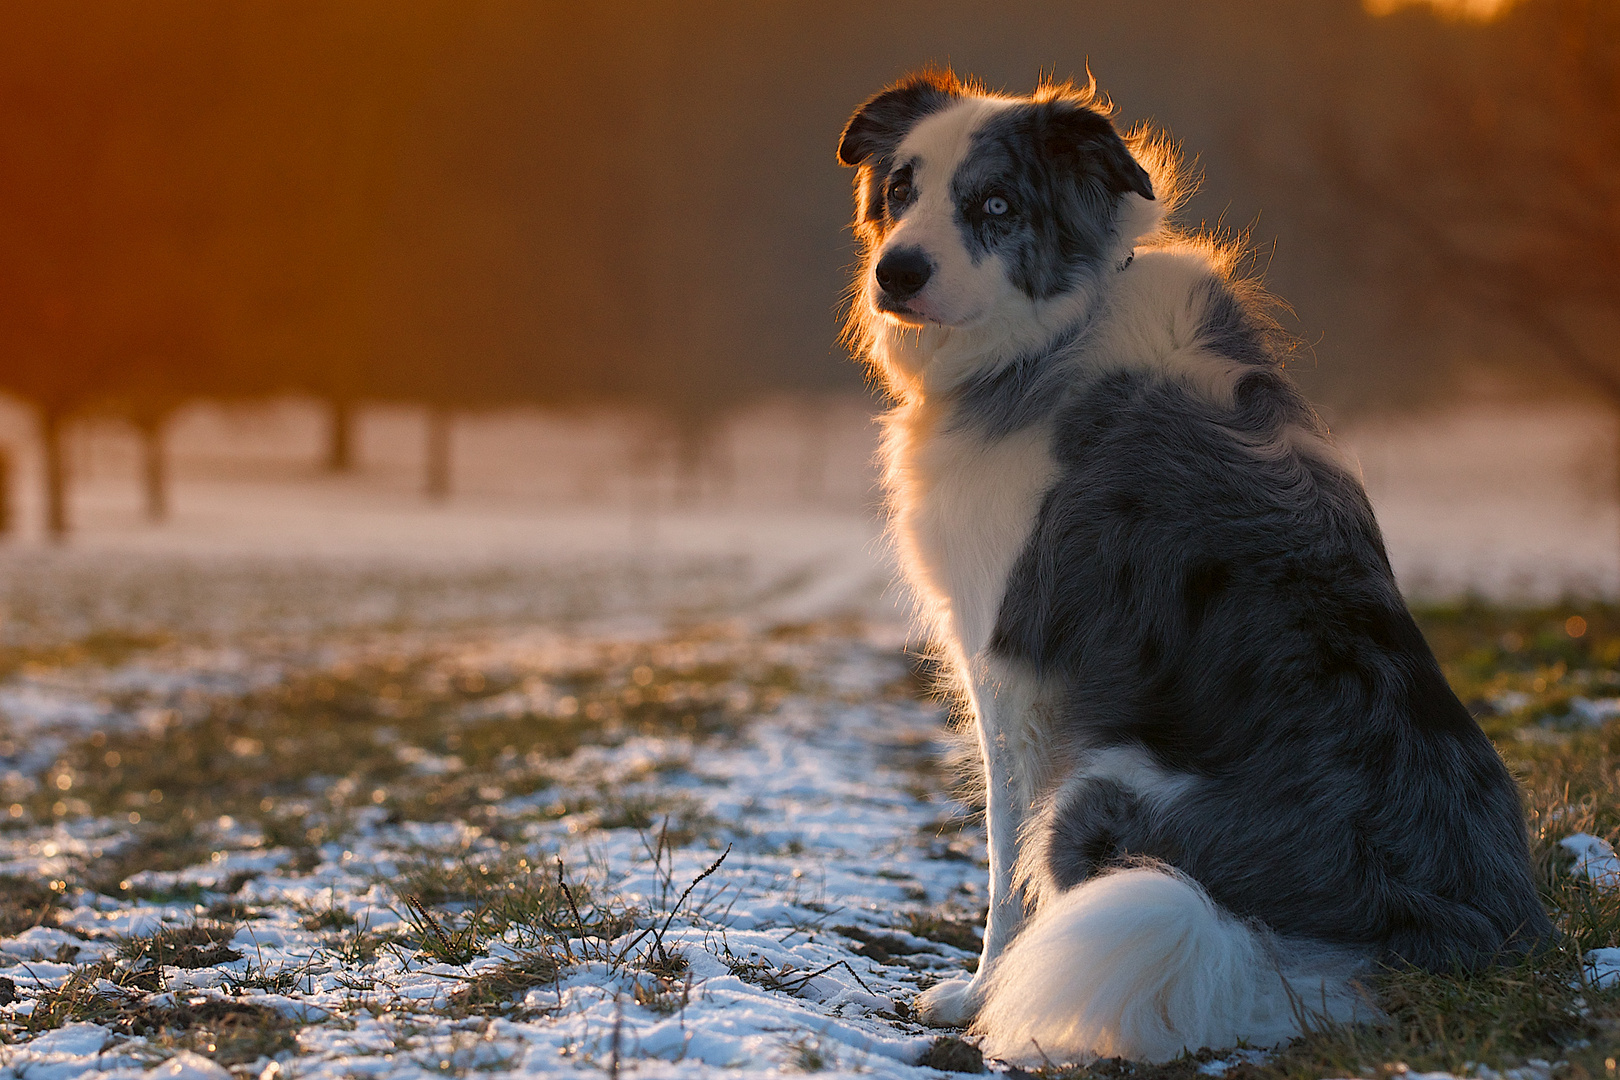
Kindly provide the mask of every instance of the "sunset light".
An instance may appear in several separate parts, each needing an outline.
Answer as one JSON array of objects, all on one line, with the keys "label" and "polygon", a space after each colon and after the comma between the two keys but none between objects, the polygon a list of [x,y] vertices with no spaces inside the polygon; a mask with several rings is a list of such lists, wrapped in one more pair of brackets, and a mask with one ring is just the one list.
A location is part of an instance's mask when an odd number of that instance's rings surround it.
[{"label": "sunset light", "polygon": [[1380,16],[1387,15],[1402,9],[1414,7],[1428,7],[1449,18],[1476,21],[1489,21],[1501,15],[1515,4],[1517,0],[1363,0],[1364,7],[1369,13]]},{"label": "sunset light", "polygon": [[1620,1080],[1620,0],[630,0],[0,0],[0,1080]]}]

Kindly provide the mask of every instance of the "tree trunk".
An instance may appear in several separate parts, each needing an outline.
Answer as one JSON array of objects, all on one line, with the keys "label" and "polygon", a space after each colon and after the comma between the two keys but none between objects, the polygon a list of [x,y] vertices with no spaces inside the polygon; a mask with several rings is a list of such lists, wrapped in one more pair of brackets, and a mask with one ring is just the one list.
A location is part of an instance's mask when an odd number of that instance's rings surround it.
[{"label": "tree trunk", "polygon": [[700,420],[684,415],[677,418],[671,447],[675,473],[673,499],[674,505],[685,508],[695,507],[702,501],[708,453],[707,434]]},{"label": "tree trunk", "polygon": [[64,416],[54,411],[45,411],[41,417],[41,432],[43,444],[46,528],[48,539],[55,544],[65,542],[69,527],[67,509],[67,478],[66,445],[67,427]]},{"label": "tree trunk", "polygon": [[142,451],[144,503],[146,519],[152,523],[161,523],[167,519],[169,511],[168,470],[165,442],[165,423],[162,417],[137,422]]},{"label": "tree trunk", "polygon": [[428,407],[427,418],[425,455],[425,494],[430,500],[441,501],[447,499],[451,492],[452,444],[454,413],[447,407],[434,405]]},{"label": "tree trunk", "polygon": [[0,447],[0,536],[11,534],[16,525],[13,502],[13,459],[10,452]]},{"label": "tree trunk", "polygon": [[334,473],[348,473],[354,469],[353,431],[354,425],[354,403],[346,398],[332,399],[331,406],[326,464],[326,471]]}]

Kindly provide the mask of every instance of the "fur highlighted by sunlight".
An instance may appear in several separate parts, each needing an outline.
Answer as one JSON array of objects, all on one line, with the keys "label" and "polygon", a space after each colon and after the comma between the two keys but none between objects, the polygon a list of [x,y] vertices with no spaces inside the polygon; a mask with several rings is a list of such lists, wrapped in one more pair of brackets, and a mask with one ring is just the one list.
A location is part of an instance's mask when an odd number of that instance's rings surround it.
[{"label": "fur highlighted by sunlight", "polygon": [[859,108],[840,139],[839,160],[856,169],[856,233],[864,250],[848,336],[895,402],[884,420],[885,473],[895,545],[921,611],[965,699],[983,771],[990,877],[988,918],[978,974],[929,987],[916,1002],[925,1021],[973,1027],[990,1053],[1023,1065],[1113,1055],[1157,1061],[1206,1046],[1272,1045],[1323,1021],[1372,1015],[1356,977],[1382,962],[1445,970],[1524,955],[1551,932],[1533,888],[1518,791],[1494,749],[1453,693],[1400,596],[1358,474],[1282,370],[1288,349],[1260,286],[1235,277],[1233,250],[1174,233],[1165,222],[1179,191],[1172,152],[1144,130],[1121,136],[1095,87],[1045,83],[1029,98],[990,93],[941,71],[907,78]]},{"label": "fur highlighted by sunlight", "polygon": [[1318,955],[1319,969],[1289,977],[1281,965],[1284,947],[1270,935],[1221,911],[1194,882],[1164,869],[1141,867],[1111,872],[1071,889],[1049,905],[1014,941],[998,963],[976,1023],[986,1035],[981,1049],[993,1056],[1011,1060],[1028,1059],[1036,1047],[1057,1062],[1102,1055],[1155,1061],[1173,1058],[1189,1047],[1227,1047],[1242,1041],[1266,1046],[1295,1037],[1306,1023],[1372,1018],[1375,1011],[1350,986],[1356,963]]}]

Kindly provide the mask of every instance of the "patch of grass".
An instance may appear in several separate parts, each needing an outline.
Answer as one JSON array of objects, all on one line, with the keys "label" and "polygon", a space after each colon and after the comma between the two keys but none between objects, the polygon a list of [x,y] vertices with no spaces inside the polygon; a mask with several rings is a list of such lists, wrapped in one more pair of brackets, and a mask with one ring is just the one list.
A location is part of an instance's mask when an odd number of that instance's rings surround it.
[{"label": "patch of grass", "polygon": [[204,914],[207,919],[216,922],[235,922],[259,920],[269,917],[261,910],[253,907],[238,899],[229,898],[213,902],[208,906]]},{"label": "patch of grass", "polygon": [[190,969],[208,967],[241,959],[242,954],[230,948],[227,943],[235,936],[237,928],[234,924],[196,924],[177,927],[164,927],[150,935],[123,939],[118,944],[114,955],[133,971],[153,970],[166,966]]},{"label": "patch of grass", "polygon": [[934,913],[913,913],[905,915],[905,929],[914,936],[938,942],[971,952],[979,952],[982,943],[983,919],[977,922],[949,917]]},{"label": "patch of grass", "polygon": [[712,838],[721,830],[722,824],[700,806],[695,800],[677,793],[626,792],[610,789],[599,790],[596,802],[596,827],[603,829],[634,829],[644,832],[659,828],[667,845],[671,847],[686,847],[700,840]]},{"label": "patch of grass", "polygon": [[[319,845],[343,839],[359,809],[381,807],[392,822],[458,820],[500,829],[500,801],[541,791],[552,783],[551,765],[587,744],[616,745],[635,734],[728,737],[797,686],[797,670],[726,642],[696,638],[596,649],[595,659],[556,670],[470,665],[460,653],[422,644],[297,672],[282,682],[241,692],[191,690],[178,709],[167,699],[128,691],[119,706],[148,717],[142,726],[96,732],[68,744],[38,777],[38,788],[16,796],[22,817],[6,816],[8,826],[86,816],[125,819],[151,838],[80,874],[98,891],[126,896],[120,884],[141,870],[177,869],[204,853],[174,843],[202,823],[224,818],[262,830],[266,846],[292,848],[294,872],[317,866]],[[667,811],[653,802],[615,793],[601,802],[604,827],[639,827]],[[676,839],[690,843],[713,825],[688,813]]]},{"label": "patch of grass", "polygon": [[191,1004],[180,1003],[162,1007],[146,1006],[122,1016],[115,1029],[146,1037],[150,1045],[160,1049],[168,1047],[190,1050],[208,1057],[225,1066],[249,1064],[263,1058],[297,1050],[296,1023],[276,1009],[250,1003],[208,999]]},{"label": "patch of grass", "polygon": [[486,944],[490,936],[479,912],[475,912],[468,918],[456,922],[436,916],[415,895],[406,895],[405,900],[405,919],[414,932],[414,944],[418,954],[438,962],[464,966],[487,951]]},{"label": "patch of grass", "polygon": [[304,930],[314,931],[346,930],[357,926],[357,919],[345,910],[333,906],[315,910],[310,913],[299,923]]},{"label": "patch of grass", "polygon": [[657,1015],[669,1015],[683,1011],[690,1004],[692,985],[690,977],[678,980],[672,976],[655,974],[646,984],[638,978],[631,983],[632,997],[636,1004]]},{"label": "patch of grass", "polygon": [[747,982],[767,990],[797,996],[816,978],[842,966],[865,988],[870,990],[845,960],[840,960],[814,970],[800,969],[790,964],[775,965],[755,955],[742,959],[726,950],[720,957],[731,974]]},{"label": "patch of grass", "polygon": [[822,1038],[805,1035],[785,1043],[786,1059],[783,1066],[785,1070],[810,1073],[818,1072],[837,1067],[838,1063],[837,1057],[825,1044]]},{"label": "patch of grass", "polygon": [[0,645],[0,677],[8,677],[18,673],[26,674],[50,669],[92,664],[111,666],[123,663],[138,654],[159,648],[168,643],[169,638],[161,634],[131,632],[113,629],[100,629],[77,638],[50,644]]},{"label": "patch of grass", "polygon": [[226,974],[222,984],[233,994],[244,990],[250,990],[273,993],[288,993],[306,984],[308,976],[307,967],[284,967],[273,970],[251,965],[244,972],[237,974]]},{"label": "patch of grass", "polygon": [[499,935],[515,925],[562,937],[594,937],[610,941],[636,926],[637,912],[607,900],[598,901],[585,883],[570,880],[565,890],[557,866],[537,866],[524,857],[505,858],[463,856],[437,859],[428,858],[403,866],[388,884],[401,896],[414,896],[423,906],[469,914],[486,935]]},{"label": "patch of grass", "polygon": [[47,879],[0,874],[0,937],[11,937],[35,926],[55,924],[61,904],[66,882]]},{"label": "patch of grass", "polygon": [[881,964],[891,963],[893,957],[916,954],[925,950],[892,934],[879,934],[851,925],[833,926],[834,931],[860,943],[855,952]]},{"label": "patch of grass", "polygon": [[556,985],[564,963],[556,953],[550,950],[533,952],[481,971],[467,980],[450,996],[451,1007],[464,1013],[491,1014],[511,1011],[513,998],[536,987]]},{"label": "patch of grass", "polygon": [[943,1071],[963,1073],[982,1073],[986,1071],[983,1056],[978,1047],[958,1037],[946,1035],[935,1038],[926,1052],[917,1064]]},{"label": "patch of grass", "polygon": [[373,962],[382,948],[397,940],[399,936],[392,932],[372,931],[365,927],[355,926],[328,939],[326,949],[337,959],[348,965],[367,965]]},{"label": "patch of grass", "polygon": [[108,896],[160,900],[176,899],[201,900],[205,892],[199,886],[180,886],[183,896],[176,896],[169,890],[138,889],[131,879],[143,871],[162,872],[181,870],[207,860],[211,846],[197,834],[191,821],[181,820],[163,826],[151,825],[137,831],[133,840],[91,862],[78,877],[85,887]]},{"label": "patch of grass", "polygon": [[1478,699],[1483,693],[1512,681],[1517,676],[1544,674],[1561,666],[1563,671],[1612,671],[1620,661],[1620,605],[1597,603],[1568,603],[1538,608],[1501,607],[1473,600],[1455,604],[1418,605],[1412,610],[1453,685],[1465,702]]},{"label": "patch of grass", "polygon": [[135,971],[117,966],[112,961],[104,960],[72,970],[62,986],[45,990],[36,998],[35,1006],[23,1022],[23,1031],[33,1033],[57,1028],[71,1022],[86,1021],[107,1025],[114,1022],[125,1013],[140,996],[160,989],[160,974],[156,969]]}]

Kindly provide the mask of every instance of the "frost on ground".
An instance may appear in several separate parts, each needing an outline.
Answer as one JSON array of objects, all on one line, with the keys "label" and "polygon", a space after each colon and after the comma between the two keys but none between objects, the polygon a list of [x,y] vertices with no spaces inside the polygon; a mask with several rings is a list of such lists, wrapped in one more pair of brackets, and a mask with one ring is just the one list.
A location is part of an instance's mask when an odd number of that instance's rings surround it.
[{"label": "frost on ground", "polygon": [[[600,569],[509,571],[65,562],[0,572],[0,1077],[378,1077],[616,1071],[651,1077],[820,1071],[920,1078],[985,1067],[971,1046],[914,1024],[909,1007],[919,988],[972,967],[982,915],[983,843],[965,811],[947,799],[945,712],[894,620],[857,614],[784,623],[777,599],[827,591],[814,573],[767,581],[732,561],[696,561],[642,576]],[[1592,638],[1570,653],[1570,639],[1430,621],[1454,679],[1525,779],[1548,899],[1570,938],[1537,968],[1449,978],[1393,973],[1379,985],[1389,1027],[1321,1033],[1279,1053],[1207,1052],[1149,1073],[1127,1062],[1097,1062],[1083,1072],[1101,1078],[1390,1076],[1406,1068],[1528,1080],[1585,1080],[1620,1050],[1609,948],[1620,943],[1620,906],[1603,887],[1620,821],[1608,722],[1562,724],[1575,699],[1612,693],[1620,620],[1589,611]]]},{"label": "frost on ground", "polygon": [[7,725],[0,747],[0,994],[12,1041],[0,1060],[15,1077],[132,1076],[165,1059],[170,1075],[404,1076],[617,1067],[648,1075],[822,1067],[910,1075],[935,1038],[907,1018],[916,990],[969,964],[976,951],[983,848],[937,791],[945,727],[894,630],[864,626],[623,625],[614,632],[425,620],[410,626],[311,634],[97,635],[13,645],[0,703]]}]

